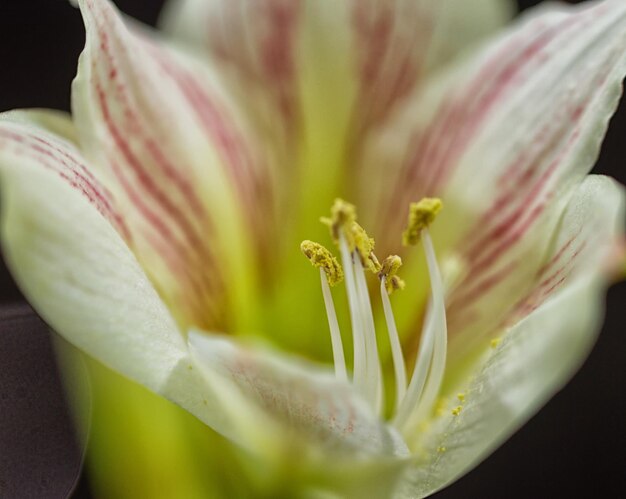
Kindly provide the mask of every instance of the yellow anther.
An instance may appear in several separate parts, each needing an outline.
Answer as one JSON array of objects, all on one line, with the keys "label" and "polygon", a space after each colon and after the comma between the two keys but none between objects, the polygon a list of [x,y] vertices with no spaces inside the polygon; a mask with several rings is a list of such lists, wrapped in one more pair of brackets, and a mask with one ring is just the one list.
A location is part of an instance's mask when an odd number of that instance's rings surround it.
[{"label": "yellow anther", "polygon": [[440,446],[437,448],[437,452],[440,453],[445,453],[447,449],[446,448],[445,446]]},{"label": "yellow anther", "polygon": [[430,226],[435,219],[437,215],[442,209],[443,205],[439,198],[424,198],[416,203],[411,203],[409,213],[408,225],[403,235],[403,242],[405,246],[415,245],[419,242],[422,230]]},{"label": "yellow anther", "polygon": [[388,293],[389,294],[396,290],[404,289],[406,283],[401,278],[397,276],[397,273],[402,264],[402,261],[400,257],[396,255],[391,255],[382,262],[381,269],[378,275],[380,279],[385,278],[385,286]]},{"label": "yellow anther", "polygon": [[381,266],[377,258],[373,252],[375,246],[375,242],[357,222],[353,221],[350,226],[349,234],[349,238],[354,246],[354,249],[359,256],[364,267],[374,273],[377,273],[381,270]]},{"label": "yellow anther", "polygon": [[[356,220],[357,216],[355,206],[339,198],[336,198],[331,208],[331,217],[321,217],[319,220],[330,228],[331,235],[335,244],[338,244],[342,228],[346,232],[346,228],[349,228]],[[352,251],[354,246],[352,241],[347,241]]]},{"label": "yellow anther", "polygon": [[462,409],[462,405],[461,407],[460,405],[451,410],[453,416],[457,416],[461,413]]},{"label": "yellow anther", "polygon": [[465,393],[459,393],[457,394],[457,398],[462,404],[465,400],[465,396],[466,397]]},{"label": "yellow anther", "polygon": [[313,266],[323,269],[327,277],[329,285],[333,286],[341,282],[344,276],[342,267],[341,266],[334,255],[326,248],[319,244],[309,240],[306,240],[302,242],[300,247],[302,252],[309,260]]}]

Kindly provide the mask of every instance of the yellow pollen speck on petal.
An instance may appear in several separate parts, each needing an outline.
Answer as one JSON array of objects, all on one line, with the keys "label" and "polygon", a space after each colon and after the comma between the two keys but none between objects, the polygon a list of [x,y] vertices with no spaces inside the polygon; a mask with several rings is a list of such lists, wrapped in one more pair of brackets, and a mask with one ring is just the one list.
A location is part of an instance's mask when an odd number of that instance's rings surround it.
[{"label": "yellow pollen speck on petal", "polygon": [[501,342],[501,338],[495,338],[491,340],[490,345],[493,349],[497,348],[498,346]]},{"label": "yellow pollen speck on petal", "polygon": [[457,416],[461,413],[462,409],[462,405],[461,407],[460,405],[451,410],[453,416]]},{"label": "yellow pollen speck on petal", "polygon": [[437,452],[440,453],[445,453],[447,449],[446,448],[445,446],[440,446],[437,448]]},{"label": "yellow pollen speck on petal", "polygon": [[355,250],[360,257],[364,267],[374,273],[378,273],[381,269],[381,265],[373,251],[375,246],[375,240],[369,236],[363,228],[357,222],[353,221],[350,226],[349,235]]},{"label": "yellow pollen speck on petal", "polygon": [[344,276],[342,268],[335,256],[326,248],[320,244],[309,240],[306,240],[302,242],[300,247],[302,252],[309,260],[314,267],[323,269],[327,277],[329,285],[333,286],[341,282]]},{"label": "yellow pollen speck on petal", "polygon": [[[321,222],[329,227],[332,238],[335,244],[339,243],[340,234],[342,229],[347,232],[346,228],[350,228],[357,218],[356,209],[354,205],[339,198],[336,198],[331,208],[331,213],[330,217],[324,217],[320,218]],[[347,241],[351,250],[354,248],[354,243],[351,241]]]},{"label": "yellow pollen speck on petal", "polygon": [[396,290],[401,290],[405,288],[405,282],[401,278],[397,276],[397,272],[402,265],[402,259],[397,255],[392,255],[383,260],[378,276],[380,279],[385,278],[385,286],[388,293],[389,294]]},{"label": "yellow pollen speck on petal", "polygon": [[465,400],[465,396],[466,397],[465,393],[459,393],[457,394],[457,398],[462,404]]},{"label": "yellow pollen speck on petal", "polygon": [[403,232],[403,244],[406,246],[415,245],[419,242],[422,230],[429,227],[433,222],[443,206],[442,201],[438,198],[424,198],[418,202],[410,204],[407,229]]}]

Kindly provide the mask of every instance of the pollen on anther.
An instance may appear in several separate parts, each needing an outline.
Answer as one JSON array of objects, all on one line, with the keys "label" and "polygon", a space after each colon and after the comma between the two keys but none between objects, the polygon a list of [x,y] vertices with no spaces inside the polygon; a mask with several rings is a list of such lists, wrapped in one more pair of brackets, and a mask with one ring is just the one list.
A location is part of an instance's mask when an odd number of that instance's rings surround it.
[{"label": "pollen on anther", "polygon": [[461,413],[462,409],[462,406],[460,405],[451,410],[453,416],[457,416]]},{"label": "pollen on anther", "polygon": [[373,251],[375,246],[375,240],[369,236],[363,228],[357,222],[353,221],[350,225],[348,233],[356,251],[360,258],[365,268],[376,274],[381,270],[381,265]]},{"label": "pollen on anther", "polygon": [[320,244],[309,240],[306,240],[302,242],[300,247],[302,252],[309,260],[314,267],[323,269],[327,277],[329,285],[333,286],[341,282],[344,276],[343,269],[334,255],[326,248]]},{"label": "pollen on anther", "polygon": [[341,230],[351,226],[357,219],[356,211],[356,207],[352,204],[342,200],[344,199],[336,198],[331,208],[331,213],[330,217],[321,217],[319,220],[330,228],[331,235],[335,244],[338,244],[340,236]]},{"label": "pollen on anther", "polygon": [[405,246],[416,245],[420,240],[422,230],[429,227],[443,207],[442,201],[438,198],[424,198],[418,202],[410,204],[408,224],[406,229],[403,234],[403,243]]},{"label": "pollen on anther", "polygon": [[401,258],[397,255],[392,255],[383,260],[378,276],[381,279],[385,278],[385,287],[389,295],[394,291],[404,289],[405,285],[404,280],[397,276],[397,273],[402,264]]}]

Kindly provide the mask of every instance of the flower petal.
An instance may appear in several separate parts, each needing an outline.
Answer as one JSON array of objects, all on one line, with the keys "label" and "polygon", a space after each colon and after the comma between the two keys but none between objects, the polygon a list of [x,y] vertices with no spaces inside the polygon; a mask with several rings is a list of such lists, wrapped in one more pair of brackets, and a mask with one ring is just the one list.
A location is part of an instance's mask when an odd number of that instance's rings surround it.
[{"label": "flower petal", "polygon": [[[182,326],[225,326],[227,311],[249,282],[253,273],[248,267],[250,254],[266,247],[271,236],[268,225],[273,218],[272,174],[269,163],[262,157],[265,149],[254,142],[239,114],[208,68],[191,58],[164,47],[155,36],[130,30],[108,0],[80,0],[80,4],[87,31],[87,40],[73,89],[73,110],[81,145],[87,158],[98,167],[126,215],[131,238],[128,242]],[[235,285],[226,286],[227,279]]]},{"label": "flower petal", "polygon": [[558,231],[552,241],[542,266],[536,271],[532,288],[509,313],[504,322],[507,325],[513,324],[531,313],[570,282],[582,275],[598,273],[610,278],[617,274],[624,257],[624,227],[623,220],[624,198],[623,187],[610,178],[596,175],[589,175],[577,190],[570,201],[562,219]]},{"label": "flower petal", "polygon": [[[318,289],[309,289],[305,282],[316,283],[294,269],[304,268],[293,262],[299,257],[293,250],[295,244],[305,238],[317,240],[326,236],[326,230],[316,222],[337,195],[350,199],[355,186],[355,159],[370,130],[380,126],[424,82],[424,78],[458,53],[504,23],[511,9],[508,0],[306,0],[170,0],[163,19],[165,28],[188,47],[202,50],[225,84],[234,94],[250,120],[279,151],[280,193],[281,237],[276,238],[273,250],[275,259],[285,263],[272,268],[271,277],[277,290],[270,306],[265,309],[268,325],[282,320],[281,326],[267,326],[286,336],[303,322],[299,317],[285,324],[286,310],[293,296],[316,296]],[[287,337],[281,343],[297,350],[315,343],[315,322],[299,338]]]},{"label": "flower petal", "polygon": [[0,115],[0,184],[2,197],[1,230],[3,251],[13,275],[27,298],[44,320],[68,341],[107,366],[175,402],[221,433],[239,442],[228,421],[219,410],[213,394],[202,377],[192,369],[185,339],[134,256],[121,236],[124,222],[109,198],[108,192],[73,145],[32,123],[42,123],[40,112],[32,121],[28,112],[13,112]]},{"label": "flower petal", "polygon": [[[210,377],[236,386],[248,404],[256,406],[285,426],[303,434],[323,447],[333,448],[338,453],[353,453],[359,455],[406,455],[406,447],[397,433],[391,427],[385,426],[349,385],[338,381],[331,372],[294,359],[279,356],[266,349],[245,348],[226,338],[191,331],[189,341],[197,365]],[[237,399],[233,395],[233,390],[229,390],[227,405],[235,405]],[[233,416],[248,419],[252,415],[234,410]]]},{"label": "flower petal", "polygon": [[606,177],[590,177],[579,187],[569,203],[554,241],[545,273],[556,277],[549,288],[543,280],[538,282],[532,311],[505,333],[500,343],[483,356],[467,386],[461,386],[461,405],[452,412],[450,407],[444,415],[434,419],[427,435],[415,434],[415,444],[424,454],[411,472],[406,497],[422,497],[446,485],[474,466],[538,410],[571,376],[580,365],[591,347],[601,323],[603,305],[602,298],[607,282],[605,263],[618,234],[623,231],[625,194],[623,188]]},{"label": "flower petal", "polygon": [[366,157],[362,179],[378,187],[361,192],[371,200],[369,215],[381,232],[399,234],[408,202],[426,196],[441,196],[447,208],[433,229],[442,257],[453,256],[462,269],[461,278],[447,300],[452,357],[461,356],[482,341],[532,285],[532,278],[541,265],[547,242],[573,189],[594,164],[609,120],[617,105],[626,68],[626,4],[611,0],[603,2],[588,2],[579,7],[551,6],[536,10],[470,60],[431,84],[373,143]]},{"label": "flower petal", "polygon": [[[364,493],[368,487],[393,487],[398,474],[403,470],[408,452],[404,443],[396,431],[383,423],[359,397],[349,385],[338,381],[331,372],[309,364],[302,360],[280,356],[265,348],[244,346],[227,338],[193,331],[188,336],[195,363],[213,386],[230,418],[241,431],[246,431],[248,440],[255,443],[255,447],[278,459],[297,454],[304,473],[332,475],[333,479],[321,478],[343,491],[357,487]],[[375,478],[370,476],[373,469],[377,470]]]},{"label": "flower petal", "polygon": [[[223,62],[229,67],[234,82],[256,96],[260,94],[278,111],[289,131],[297,119],[300,81],[307,74],[328,70],[331,63],[325,55],[340,59],[359,88],[354,109],[358,113],[368,108],[356,121],[361,128],[390,111],[424,76],[451,60],[467,46],[503,25],[513,12],[513,4],[507,0],[445,0],[437,2],[418,0],[352,0],[345,2],[272,0],[261,2],[246,0],[170,0],[163,16],[163,27],[176,37],[207,51],[212,59]],[[331,48],[332,53],[307,52],[306,39],[315,41],[316,49]],[[338,89],[324,88],[326,94],[341,90],[345,83]]]},{"label": "flower petal", "polygon": [[170,0],[163,19],[164,28],[177,38],[205,51],[213,65],[221,69],[222,76],[262,127],[273,129],[278,136],[273,139],[287,151],[284,174],[290,187],[297,182],[304,198],[295,198],[310,210],[303,214],[303,220],[315,219],[338,192],[338,182],[347,169],[351,174],[353,158],[368,130],[380,125],[423,82],[425,77],[481,38],[503,25],[513,11],[513,3],[506,0],[353,0],[338,2],[331,0],[270,0],[261,2],[252,0]]},{"label": "flower petal", "polygon": [[89,168],[73,145],[28,123],[28,115],[24,113],[11,113],[0,120],[0,171],[2,186],[2,243],[8,263],[24,293],[50,326],[80,348],[122,373],[157,391],[186,350],[184,341],[164,306],[113,225],[120,218],[109,200],[106,189],[90,172]]}]

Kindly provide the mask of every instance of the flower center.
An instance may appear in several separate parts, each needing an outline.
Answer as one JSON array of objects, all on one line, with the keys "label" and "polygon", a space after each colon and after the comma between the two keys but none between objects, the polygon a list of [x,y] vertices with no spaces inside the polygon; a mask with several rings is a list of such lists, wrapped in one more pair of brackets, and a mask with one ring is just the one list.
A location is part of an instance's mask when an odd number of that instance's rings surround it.
[{"label": "flower center", "polygon": [[[331,217],[321,219],[330,229],[331,235],[339,250],[341,262],[326,248],[312,241],[304,241],[300,248],[312,264],[320,269],[322,292],[327,313],[336,375],[339,380],[351,383],[375,411],[382,416],[385,401],[383,373],[378,349],[373,310],[365,273],[371,270],[380,280],[380,295],[389,338],[394,369],[395,402],[392,414],[392,424],[402,431],[428,414],[438,395],[443,378],[446,363],[447,335],[443,284],[432,240],[428,228],[442,207],[440,199],[426,198],[410,206],[408,226],[402,237],[406,246],[423,245],[430,278],[431,294],[423,326],[417,358],[408,385],[405,360],[389,296],[396,290],[404,289],[404,282],[397,274],[403,262],[398,255],[389,256],[381,264],[374,253],[374,241],[356,221],[356,211],[354,206],[341,200],[336,200],[331,210]],[[354,352],[353,371],[350,377],[347,369],[339,325],[330,288],[344,280],[348,299]]]}]

